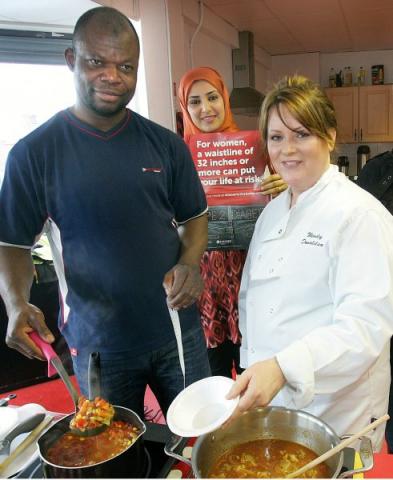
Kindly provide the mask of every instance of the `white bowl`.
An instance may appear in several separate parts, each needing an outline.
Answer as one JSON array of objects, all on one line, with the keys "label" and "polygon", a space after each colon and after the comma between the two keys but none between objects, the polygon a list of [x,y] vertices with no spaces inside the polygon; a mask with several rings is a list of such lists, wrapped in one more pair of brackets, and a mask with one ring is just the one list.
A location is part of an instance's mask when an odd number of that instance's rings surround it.
[{"label": "white bowl", "polygon": [[220,427],[231,415],[235,409],[239,401],[239,397],[229,400],[225,398],[229,392],[234,383],[232,379],[221,376],[214,376],[203,379],[192,384],[178,394],[169,407],[167,414],[167,425],[172,432],[183,437],[194,437],[208,433]]},{"label": "white bowl", "polygon": [[5,406],[7,407],[0,407],[0,440],[4,438],[9,431],[18,424],[18,417],[17,408],[11,407]]},{"label": "white bowl", "polygon": [[[0,407],[0,439],[3,439],[5,435],[11,430],[7,427],[7,432],[4,433],[3,428],[5,424],[5,417],[7,417],[7,421],[13,420],[14,422],[11,428],[16,425],[38,413],[45,413],[49,415],[45,408],[38,404],[31,403],[18,407]],[[38,456],[38,450],[36,442],[33,442],[22,451],[6,468],[1,471],[0,478],[7,478],[12,477],[32,463]],[[31,432],[27,432],[21,434],[14,439],[11,444],[10,452],[13,453],[18,446],[29,434]],[[6,455],[0,455],[0,464],[8,457]]]}]

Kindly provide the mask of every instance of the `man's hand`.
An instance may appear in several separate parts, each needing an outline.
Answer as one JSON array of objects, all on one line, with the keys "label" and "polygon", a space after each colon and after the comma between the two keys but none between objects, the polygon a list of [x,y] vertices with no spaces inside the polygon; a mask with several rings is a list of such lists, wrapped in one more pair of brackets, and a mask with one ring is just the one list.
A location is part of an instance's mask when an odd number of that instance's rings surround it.
[{"label": "man's hand", "polygon": [[37,307],[29,303],[30,290],[34,274],[34,269],[30,249],[7,246],[0,246],[0,294],[5,304],[8,318],[8,325],[6,337],[6,342],[9,347],[18,351],[29,358],[45,359],[41,351],[30,338],[28,334],[34,330],[40,335],[42,339],[50,343],[54,342],[54,337],[45,324],[44,315]]},{"label": "man's hand", "polygon": [[199,266],[180,264],[176,264],[164,277],[163,286],[167,295],[168,306],[173,309],[178,310],[192,305],[198,298],[202,292],[203,288],[203,281],[200,275]]},{"label": "man's hand", "polygon": [[267,195],[271,194],[274,197],[288,188],[288,186],[283,180],[279,174],[272,174],[264,179],[261,183],[261,192],[263,195]]},{"label": "man's hand", "polygon": [[181,254],[177,264],[166,273],[163,280],[163,286],[167,295],[168,306],[173,309],[177,310],[188,307],[195,302],[202,292],[204,284],[200,274],[200,263],[201,257],[207,245],[207,214],[203,214],[188,221],[179,228],[179,233],[181,244]]},{"label": "man's hand", "polygon": [[242,413],[252,408],[267,406],[284,385],[286,381],[281,369],[276,359],[272,358],[254,364],[245,370],[237,379],[227,396],[229,400],[241,395],[239,403],[233,414],[228,421],[228,424]]},{"label": "man's hand", "polygon": [[10,312],[6,338],[6,343],[9,347],[18,351],[29,358],[36,358],[40,360],[46,360],[40,349],[30,338],[28,334],[35,330],[46,342],[51,343],[54,341],[54,337],[46,325],[42,311],[35,306],[29,303],[24,303],[24,304],[16,309],[16,308]]}]

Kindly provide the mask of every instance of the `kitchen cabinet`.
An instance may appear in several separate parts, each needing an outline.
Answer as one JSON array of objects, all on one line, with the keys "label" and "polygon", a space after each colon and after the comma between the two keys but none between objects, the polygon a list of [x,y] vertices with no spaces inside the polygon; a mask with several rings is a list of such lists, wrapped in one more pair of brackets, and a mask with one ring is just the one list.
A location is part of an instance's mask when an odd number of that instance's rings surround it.
[{"label": "kitchen cabinet", "polygon": [[326,88],[327,95],[333,103],[336,110],[337,121],[338,125],[337,139],[338,143],[358,143],[389,142],[393,142],[393,85],[377,85],[373,86]]}]

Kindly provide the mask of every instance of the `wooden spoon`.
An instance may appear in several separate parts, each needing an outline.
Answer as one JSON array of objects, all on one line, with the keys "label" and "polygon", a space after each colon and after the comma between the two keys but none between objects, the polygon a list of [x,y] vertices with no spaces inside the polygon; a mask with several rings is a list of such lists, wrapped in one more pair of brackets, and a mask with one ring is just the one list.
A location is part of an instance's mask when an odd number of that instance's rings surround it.
[{"label": "wooden spoon", "polygon": [[385,422],[390,418],[388,414],[386,414],[371,423],[366,427],[359,432],[342,441],[334,447],[294,472],[287,475],[285,478],[297,478],[306,471],[318,465],[342,450],[349,445],[370,431],[374,429],[381,424]]}]

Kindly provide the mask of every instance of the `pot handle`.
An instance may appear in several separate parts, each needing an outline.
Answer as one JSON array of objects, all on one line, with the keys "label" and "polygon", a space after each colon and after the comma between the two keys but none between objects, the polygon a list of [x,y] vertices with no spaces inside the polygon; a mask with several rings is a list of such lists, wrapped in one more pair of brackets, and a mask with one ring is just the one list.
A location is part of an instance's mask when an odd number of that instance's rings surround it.
[{"label": "pot handle", "polygon": [[[361,468],[357,469],[348,470],[339,475],[339,478],[346,478],[351,477],[355,474],[357,474],[368,471],[372,469],[374,465],[374,459],[373,455],[372,444],[370,438],[363,435],[360,439],[359,455],[363,466]],[[349,435],[346,435],[340,438],[344,439],[349,437]]]},{"label": "pot handle", "polygon": [[188,459],[176,453],[175,454],[175,450],[179,445],[183,439],[183,437],[176,435],[172,435],[168,441],[165,445],[164,450],[167,455],[176,459],[192,467],[192,462]]}]

